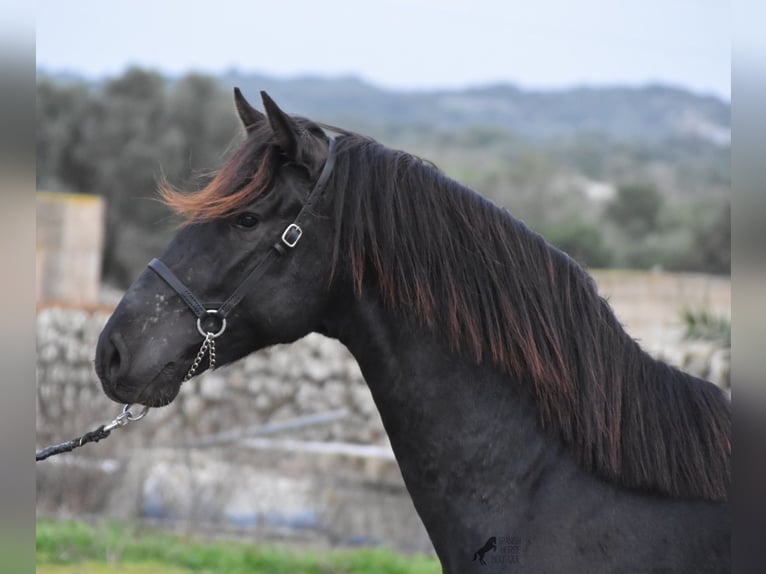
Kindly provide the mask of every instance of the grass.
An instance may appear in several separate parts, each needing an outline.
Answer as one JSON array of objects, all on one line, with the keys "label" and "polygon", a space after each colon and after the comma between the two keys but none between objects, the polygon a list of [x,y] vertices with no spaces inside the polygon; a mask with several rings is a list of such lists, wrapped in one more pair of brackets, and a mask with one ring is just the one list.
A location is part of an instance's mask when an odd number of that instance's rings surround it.
[{"label": "grass", "polygon": [[38,565],[36,568],[36,574],[113,574],[117,573],[122,574],[185,574],[191,571],[186,569],[180,569],[159,563],[148,562],[142,563],[133,563],[121,564],[117,566],[104,562],[96,562],[90,561],[88,562],[69,564],[54,564]]},{"label": "grass", "polygon": [[127,574],[184,574],[189,573],[262,574],[439,574],[441,569],[436,558],[421,556],[402,556],[388,549],[376,549],[312,551],[261,544],[255,545],[238,542],[209,542],[116,523],[107,523],[96,528],[82,522],[37,520],[37,574],[104,574],[116,572]]}]

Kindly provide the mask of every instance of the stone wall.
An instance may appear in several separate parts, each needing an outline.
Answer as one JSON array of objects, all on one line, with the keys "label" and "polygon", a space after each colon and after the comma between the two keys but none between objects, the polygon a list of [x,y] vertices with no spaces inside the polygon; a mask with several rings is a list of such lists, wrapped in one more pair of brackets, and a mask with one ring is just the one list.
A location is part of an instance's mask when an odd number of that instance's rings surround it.
[{"label": "stone wall", "polygon": [[657,271],[607,270],[596,270],[591,272],[598,285],[599,292],[607,299],[626,330],[649,353],[693,374],[713,382],[725,389],[730,389],[730,350],[721,348],[715,343],[700,341],[691,342],[682,340],[685,328],[681,320],[681,312],[685,310],[704,311],[731,320],[731,280],[727,277],[690,273],[672,273]]},{"label": "stone wall", "polygon": [[[130,429],[131,445],[160,444],[181,444],[213,433],[334,410],[345,410],[349,413],[342,421],[292,432],[290,436],[304,439],[372,444],[386,444],[386,435],[370,393],[355,361],[342,345],[320,335],[312,334],[289,346],[277,346],[255,353],[236,363],[204,374],[186,383],[172,406],[153,410],[149,419],[157,424],[141,424],[142,428]],[[99,420],[114,413],[118,406],[104,396],[93,368],[93,356],[98,335],[108,317],[104,312],[51,307],[40,309],[38,315],[38,441],[43,442],[80,430],[83,422]]]},{"label": "stone wall", "polygon": [[[151,410],[145,419],[117,431],[107,440],[38,464],[38,514],[43,515],[97,515],[122,519],[149,519],[172,525],[265,539],[286,538],[333,544],[389,544],[405,551],[431,552],[431,545],[407,494],[372,397],[353,358],[341,344],[318,335],[310,335],[294,344],[262,350],[235,364],[201,376],[185,384],[176,400],[167,407]],[[96,339],[108,316],[106,312],[50,307],[38,311],[38,369],[37,448],[69,439],[112,419],[121,407],[104,396],[92,366]],[[219,444],[212,448],[183,448],[184,444],[218,433],[328,412],[346,411],[344,419],[289,431],[247,443]],[[302,448],[326,444],[327,452]]]}]

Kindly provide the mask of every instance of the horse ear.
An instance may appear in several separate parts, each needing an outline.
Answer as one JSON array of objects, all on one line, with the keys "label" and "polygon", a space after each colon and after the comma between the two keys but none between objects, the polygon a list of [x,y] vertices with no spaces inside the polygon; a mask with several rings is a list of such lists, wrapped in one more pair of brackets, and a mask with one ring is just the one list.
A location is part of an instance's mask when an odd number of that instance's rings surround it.
[{"label": "horse ear", "polygon": [[234,95],[236,110],[246,130],[252,129],[265,120],[266,120],[266,116],[251,106],[247,101],[238,87],[234,87]]},{"label": "horse ear", "polygon": [[284,154],[293,161],[307,168],[312,177],[318,175],[324,163],[327,149],[327,141],[313,134],[298,123],[291,117],[280,109],[274,101],[265,91],[261,91],[264,108],[275,137],[277,144]]},{"label": "horse ear", "polygon": [[277,144],[286,155],[292,159],[296,158],[300,136],[300,129],[292,118],[280,109],[274,101],[265,91],[261,91],[261,96],[268,119],[275,136]]}]

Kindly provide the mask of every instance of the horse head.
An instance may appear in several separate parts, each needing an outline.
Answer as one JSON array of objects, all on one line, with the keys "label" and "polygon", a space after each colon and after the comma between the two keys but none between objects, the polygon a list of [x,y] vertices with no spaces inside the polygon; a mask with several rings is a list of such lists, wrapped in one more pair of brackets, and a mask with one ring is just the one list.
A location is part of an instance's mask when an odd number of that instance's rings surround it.
[{"label": "horse head", "polygon": [[245,128],[246,139],[206,188],[193,195],[182,194],[165,185],[161,191],[166,202],[187,219],[158,261],[145,270],[128,289],[100,335],[96,353],[96,369],[106,395],[119,402],[161,406],[173,401],[206,333],[217,333],[216,365],[227,364],[265,346],[293,341],[321,327],[330,296],[332,218],[321,212],[327,201],[323,190],[331,171],[328,158],[333,142],[315,122],[285,114],[265,92],[261,92],[266,114],[256,111],[235,88],[236,109]]}]

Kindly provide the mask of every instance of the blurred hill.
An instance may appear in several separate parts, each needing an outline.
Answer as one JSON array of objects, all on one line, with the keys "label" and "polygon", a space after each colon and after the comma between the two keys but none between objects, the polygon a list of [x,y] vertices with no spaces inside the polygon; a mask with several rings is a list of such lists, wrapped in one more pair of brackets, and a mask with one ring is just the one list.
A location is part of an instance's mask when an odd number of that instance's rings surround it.
[{"label": "blurred hill", "polygon": [[195,74],[169,78],[148,70],[133,69],[116,78],[87,81],[73,74],[38,72],[37,176],[40,190],[94,193],[107,197],[107,232],[103,271],[108,281],[124,287],[165,244],[174,227],[165,208],[153,199],[157,179],[163,175],[176,185],[193,189],[204,183],[208,172],[219,166],[240,135],[230,89],[238,85],[256,106],[260,106],[258,92],[265,89],[287,111],[371,135],[387,145],[406,150],[433,161],[441,169],[514,213],[556,245],[586,265],[730,273],[731,105],[726,101],[668,86],[584,88],[537,92],[503,84],[450,91],[388,91],[353,77],[285,79],[230,71],[216,77]]},{"label": "blurred hill", "polygon": [[298,110],[307,115],[328,117],[340,123],[423,125],[437,126],[445,130],[458,130],[470,127],[482,127],[507,130],[523,138],[548,139],[587,134],[597,134],[616,141],[635,141],[656,142],[671,138],[694,137],[711,143],[726,145],[731,141],[731,112],[729,104],[711,96],[702,96],[677,88],[659,85],[642,87],[576,88],[545,92],[526,90],[510,85],[497,85],[450,91],[424,91],[414,92],[392,91],[375,87],[355,77],[328,78],[308,77],[285,79],[229,72],[220,78],[223,84],[239,87],[255,97],[262,90],[266,90],[287,109]]},{"label": "blurred hill", "polygon": [[[286,109],[346,125],[430,125],[446,130],[458,130],[470,127],[482,127],[508,130],[520,137],[541,140],[587,134],[598,135],[614,141],[631,141],[656,142],[673,138],[694,138],[714,144],[729,145],[731,138],[731,105],[714,96],[696,94],[677,87],[654,85],[639,87],[580,87],[551,91],[525,90],[512,85],[502,84],[448,91],[397,91],[380,88],[353,76],[331,78],[307,76],[287,79],[230,71],[216,78],[223,86],[238,86],[256,102],[259,90],[266,90]],[[50,73],[40,70],[37,77],[63,85],[86,83],[97,90],[107,83],[103,80],[89,82],[73,73]],[[169,85],[177,83],[179,78],[167,77]]]}]

